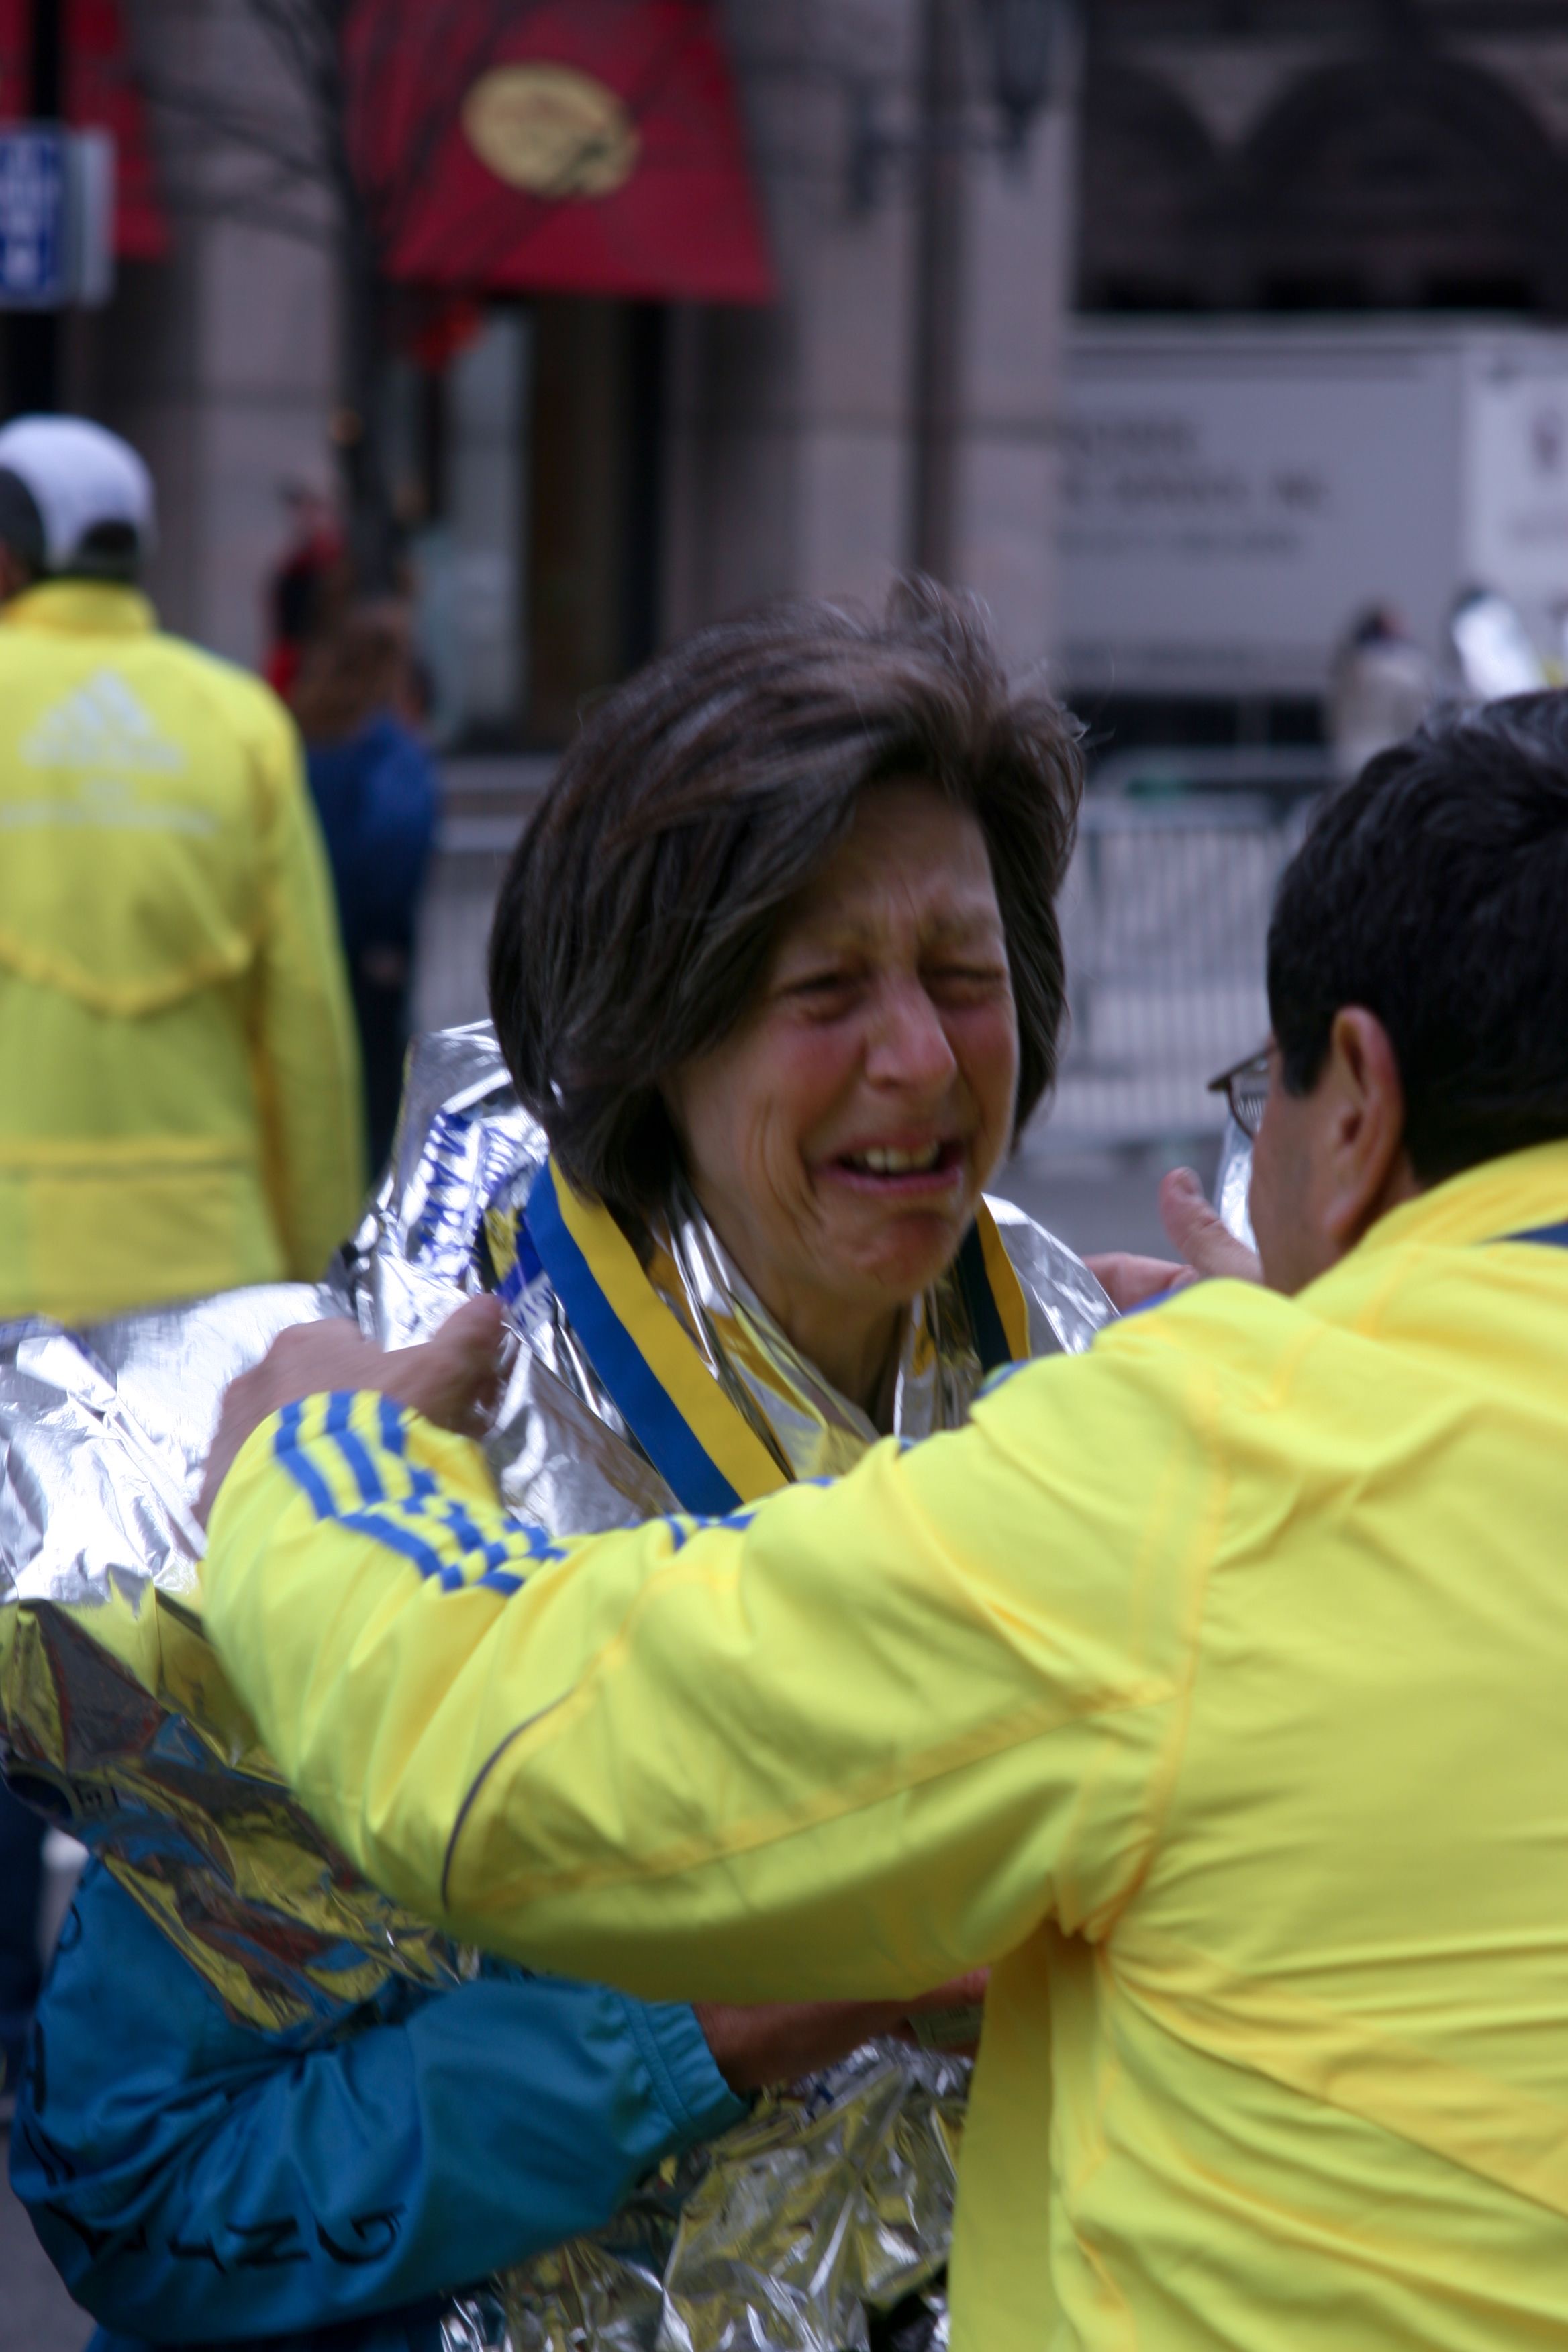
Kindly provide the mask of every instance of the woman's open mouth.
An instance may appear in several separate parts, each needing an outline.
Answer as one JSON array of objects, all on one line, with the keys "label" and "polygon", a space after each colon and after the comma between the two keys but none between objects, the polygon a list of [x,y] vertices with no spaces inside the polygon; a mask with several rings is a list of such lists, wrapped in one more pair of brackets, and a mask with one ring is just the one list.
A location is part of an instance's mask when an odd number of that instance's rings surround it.
[{"label": "woman's open mouth", "polygon": [[965,1150],[960,1139],[930,1139],[921,1142],[868,1144],[842,1153],[824,1164],[824,1171],[853,1184],[856,1188],[883,1193],[910,1194],[949,1191],[962,1173]]}]

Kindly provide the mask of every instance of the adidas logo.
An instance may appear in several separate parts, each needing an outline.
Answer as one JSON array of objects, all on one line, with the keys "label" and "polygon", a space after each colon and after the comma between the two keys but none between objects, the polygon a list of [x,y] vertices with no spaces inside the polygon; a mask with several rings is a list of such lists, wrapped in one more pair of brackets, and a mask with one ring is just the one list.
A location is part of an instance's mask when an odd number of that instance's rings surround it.
[{"label": "adidas logo", "polygon": [[170,774],[184,772],[188,764],[184,748],[163,735],[122,677],[105,667],[42,715],[20,745],[21,760],[33,766],[116,772]]}]

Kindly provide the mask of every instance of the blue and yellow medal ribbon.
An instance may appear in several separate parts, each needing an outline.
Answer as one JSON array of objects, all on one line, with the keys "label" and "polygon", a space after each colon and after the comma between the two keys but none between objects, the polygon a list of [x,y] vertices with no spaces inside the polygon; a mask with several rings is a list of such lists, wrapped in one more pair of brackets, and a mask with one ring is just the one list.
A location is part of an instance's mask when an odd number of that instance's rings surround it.
[{"label": "blue and yellow medal ribbon", "polygon": [[1008,1362],[1022,1362],[1030,1352],[1026,1298],[989,1209],[983,1199],[960,1250],[955,1268],[983,1369],[988,1375]]},{"label": "blue and yellow medal ribbon", "polygon": [[596,1370],[638,1441],[684,1508],[706,1516],[723,1516],[787,1484],[787,1475],[711,1377],[692,1341],[648,1281],[634,1250],[609,1209],[575,1192],[552,1158],[541,1171],[530,1193],[526,1222],[538,1255]]},{"label": "blue and yellow medal ribbon", "polygon": [[[527,1234],[594,1365],[637,1439],[685,1509],[705,1516],[723,1516],[787,1484],[786,1473],[712,1378],[691,1338],[656,1291],[611,1211],[574,1191],[552,1158],[536,1178],[526,1206]],[[990,1213],[983,1202],[960,1252],[957,1269],[982,1364],[986,1371],[1029,1353],[1026,1298]]]}]

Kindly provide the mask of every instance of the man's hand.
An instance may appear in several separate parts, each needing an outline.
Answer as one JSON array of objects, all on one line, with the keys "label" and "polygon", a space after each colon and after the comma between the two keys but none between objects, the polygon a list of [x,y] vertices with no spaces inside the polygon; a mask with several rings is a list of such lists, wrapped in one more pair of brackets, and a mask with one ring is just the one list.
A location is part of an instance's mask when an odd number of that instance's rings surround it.
[{"label": "man's hand", "polygon": [[766,2086],[792,2083],[833,2063],[875,2037],[898,2033],[910,2017],[930,2011],[977,2006],[984,2000],[989,1971],[980,1969],[913,2000],[772,2003],[751,2006],[698,2003],[694,2011],[721,2074],[732,2090],[742,2095]]},{"label": "man's hand", "polygon": [[1093,1254],[1084,1260],[1120,1313],[1128,1313],[1196,1279],[1194,1269],[1181,1263],[1125,1252]]},{"label": "man's hand", "polygon": [[1232,1235],[1205,1194],[1201,1181],[1193,1170],[1181,1167],[1169,1172],[1162,1181],[1159,1192],[1160,1213],[1167,1234],[1189,1270],[1181,1278],[1227,1277],[1259,1283],[1262,1270],[1257,1253]]},{"label": "man's hand", "polygon": [[271,1414],[305,1397],[330,1391],[365,1390],[384,1392],[438,1425],[462,1434],[479,1435],[499,1399],[502,1372],[503,1318],[498,1300],[484,1295],[464,1302],[426,1344],[389,1351],[363,1338],[353,1324],[341,1318],[294,1327],[281,1333],[258,1364],[228,1385],[208,1460],[195,1515],[205,1526],[219,1487],[246,1440]]},{"label": "man's hand", "polygon": [[1172,1170],[1162,1181],[1159,1194],[1161,1215],[1168,1235],[1182,1255],[1176,1262],[1127,1253],[1110,1253],[1091,1256],[1086,1262],[1120,1311],[1126,1312],[1205,1277],[1226,1276],[1259,1283],[1262,1275],[1257,1255],[1229,1233],[1205,1194],[1199,1179],[1191,1169]]}]

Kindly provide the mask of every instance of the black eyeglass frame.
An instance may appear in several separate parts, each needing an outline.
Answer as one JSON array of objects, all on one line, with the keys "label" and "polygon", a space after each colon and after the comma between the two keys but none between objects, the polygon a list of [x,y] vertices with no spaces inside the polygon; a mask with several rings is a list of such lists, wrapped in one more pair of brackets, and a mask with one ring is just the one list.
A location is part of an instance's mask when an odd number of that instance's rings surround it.
[{"label": "black eyeglass frame", "polygon": [[1262,1103],[1244,1108],[1240,1082],[1255,1076],[1261,1081],[1262,1096],[1265,1101],[1271,1075],[1270,1061],[1271,1048],[1264,1046],[1232,1066],[1207,1082],[1206,1092],[1225,1095],[1230,1115],[1248,1141],[1256,1140],[1262,1118]]}]

